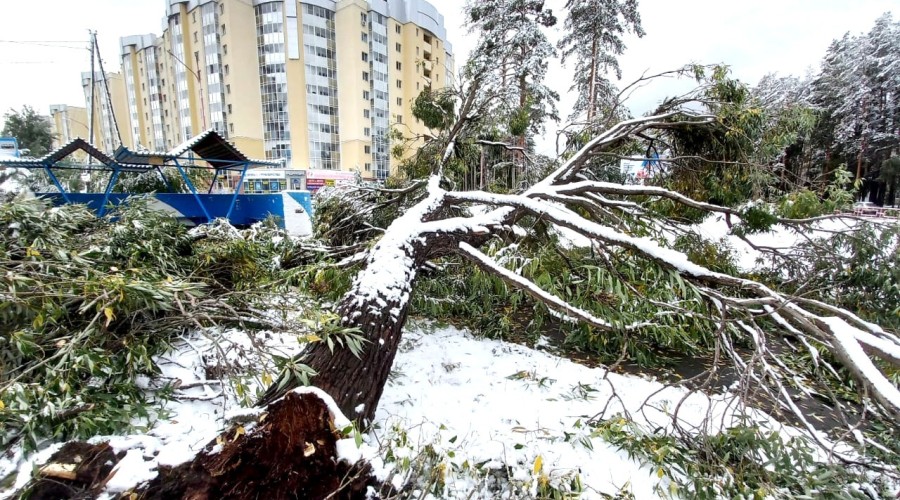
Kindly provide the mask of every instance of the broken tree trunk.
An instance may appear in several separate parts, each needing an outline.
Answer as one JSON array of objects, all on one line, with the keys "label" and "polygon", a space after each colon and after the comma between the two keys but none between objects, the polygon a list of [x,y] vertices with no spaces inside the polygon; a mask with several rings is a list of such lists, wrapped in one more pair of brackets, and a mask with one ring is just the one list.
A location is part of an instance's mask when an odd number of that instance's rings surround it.
[{"label": "broken tree trunk", "polygon": [[339,460],[336,445],[343,435],[335,427],[335,418],[321,394],[311,392],[290,392],[267,408],[257,419],[254,427],[234,426],[219,436],[191,461],[174,468],[162,468],[158,476],[138,492],[141,499],[228,499],[237,500],[265,498],[340,499],[365,499],[367,487],[376,485],[368,465],[363,462],[352,464]]}]

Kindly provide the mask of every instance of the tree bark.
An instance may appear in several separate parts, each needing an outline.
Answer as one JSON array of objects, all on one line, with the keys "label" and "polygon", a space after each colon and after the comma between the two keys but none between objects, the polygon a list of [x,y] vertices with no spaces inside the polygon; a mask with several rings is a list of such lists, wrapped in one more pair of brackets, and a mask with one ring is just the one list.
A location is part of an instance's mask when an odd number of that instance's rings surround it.
[{"label": "tree bark", "polygon": [[592,39],[592,51],[591,66],[589,82],[589,95],[588,103],[587,120],[590,124],[593,120],[595,112],[596,88],[596,72],[598,45],[596,35]]}]

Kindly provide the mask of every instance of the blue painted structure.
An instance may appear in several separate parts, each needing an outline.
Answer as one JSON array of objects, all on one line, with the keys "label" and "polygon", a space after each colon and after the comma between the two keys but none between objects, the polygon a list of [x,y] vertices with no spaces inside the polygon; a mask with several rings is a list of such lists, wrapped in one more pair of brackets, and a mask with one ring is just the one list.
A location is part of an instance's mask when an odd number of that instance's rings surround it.
[{"label": "blue painted structure", "polygon": [[[188,189],[188,193],[154,193],[154,207],[173,213],[187,224],[204,224],[222,216],[235,226],[248,225],[274,215],[280,218],[283,228],[286,217],[312,217],[311,195],[305,191],[263,194],[240,194],[250,165],[273,167],[281,163],[249,159],[214,131],[209,130],[193,138],[169,152],[132,152],[121,145],[111,158],[82,139],[76,139],[41,159],[0,159],[0,165],[17,168],[44,170],[59,192],[53,193],[35,193],[57,204],[82,202],[102,216],[110,206],[120,205],[133,194],[127,193],[115,193],[113,190],[122,173],[144,173],[157,171],[168,188],[173,189],[163,172],[164,168],[175,168]],[[110,172],[110,176],[103,193],[68,193],[54,171],[73,169]],[[190,168],[214,170],[208,193],[198,192],[186,172]],[[240,172],[240,178],[232,194],[212,194],[212,189],[220,175]],[[76,166],[67,165],[61,161],[79,149],[99,163]],[[291,213],[285,213],[285,196],[292,201]],[[298,203],[303,209],[297,209],[293,202]]]}]

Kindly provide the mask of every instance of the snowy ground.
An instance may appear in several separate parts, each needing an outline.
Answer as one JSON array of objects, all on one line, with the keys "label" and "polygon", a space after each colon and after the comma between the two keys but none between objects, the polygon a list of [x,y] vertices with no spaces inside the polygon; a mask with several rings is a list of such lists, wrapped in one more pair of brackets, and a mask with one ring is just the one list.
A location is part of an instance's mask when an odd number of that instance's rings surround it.
[{"label": "snowy ground", "polygon": [[[627,488],[638,498],[656,498],[655,487],[667,490],[669,480],[593,435],[585,422],[605,409],[608,419],[626,411],[640,425],[671,426],[669,412],[686,393],[680,389],[664,388],[657,382],[582,366],[554,355],[507,342],[479,339],[455,328],[409,327],[376,415],[376,430],[365,437],[359,453],[371,459],[382,477],[399,485],[416,472],[410,464],[428,448],[446,468],[446,498],[496,498],[534,490],[542,474],[553,485],[569,484],[577,477],[586,489],[581,498],[595,498]],[[242,332],[228,332],[226,341],[216,344],[209,335],[186,338],[175,351],[160,360],[163,380],[177,381],[183,400],[170,404],[168,416],[143,435],[93,438],[94,442],[109,440],[114,449],[128,451],[106,489],[111,497],[155,476],[158,465],[175,465],[188,460],[224,428],[226,416],[242,412],[237,393],[209,377],[209,366],[249,367],[262,344],[288,355],[297,352],[299,343],[292,335],[263,334],[251,337]],[[686,424],[699,425],[709,415],[715,427],[729,423],[733,409],[728,398],[694,394],[685,402],[679,414]],[[35,464],[42,464],[60,445],[55,445],[29,458],[0,459],[0,478],[18,468],[17,488],[27,483]],[[266,369],[255,371],[255,378],[236,379],[249,389],[265,383]],[[492,472],[504,476],[503,484],[488,480]],[[754,416],[775,427],[779,426],[760,413]],[[0,493],[0,498],[10,498],[14,489]],[[652,404],[638,411],[648,397]]]}]

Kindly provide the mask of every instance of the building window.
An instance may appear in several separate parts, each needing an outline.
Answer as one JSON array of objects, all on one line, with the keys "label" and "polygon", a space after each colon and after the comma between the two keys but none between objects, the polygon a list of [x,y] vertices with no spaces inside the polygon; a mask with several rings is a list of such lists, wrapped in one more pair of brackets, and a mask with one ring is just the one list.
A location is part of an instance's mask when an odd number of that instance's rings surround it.
[{"label": "building window", "polygon": [[225,65],[224,66],[224,73],[226,76],[229,75],[230,71],[229,65],[227,64]]},{"label": "building window", "polygon": [[198,41],[198,34],[195,30],[195,32],[193,32],[193,39],[195,43]]},{"label": "building window", "polygon": [[362,74],[362,80],[368,82],[369,80],[369,73],[365,71],[363,71]]},{"label": "building window", "polygon": [[365,145],[364,148],[364,154],[371,154],[371,146],[367,145]]},{"label": "building window", "polygon": [[370,128],[369,127],[365,127],[364,130],[364,136],[369,137],[371,134]]},{"label": "building window", "polygon": [[401,27],[398,23],[396,26],[395,24],[395,31],[397,34],[401,34]]},{"label": "building window", "polygon": [[364,43],[368,43],[368,34],[364,32],[362,32],[361,35],[361,41]]},{"label": "building window", "polygon": [[397,106],[402,106],[402,98],[398,97],[396,100]]},{"label": "building window", "polygon": [[400,43],[396,43],[395,46],[397,52],[401,52],[401,45]]},{"label": "building window", "polygon": [[398,79],[397,81],[396,79],[396,84],[397,88],[402,88],[402,81]]},{"label": "building window", "polygon": [[396,121],[398,124],[402,124],[403,123],[402,119],[402,115],[398,114],[397,116],[396,114]]},{"label": "building window", "polygon": [[363,99],[365,100],[369,100],[370,98],[370,92],[366,90],[364,90],[363,93]]},{"label": "building window", "polygon": [[363,109],[363,115],[365,119],[369,119],[370,117],[370,110],[368,109]]},{"label": "building window", "polygon": [[225,44],[223,46],[223,54],[226,55],[228,54],[228,46],[229,45]]},{"label": "building window", "polygon": [[192,22],[195,23],[196,23],[196,11],[193,11],[192,14]]},{"label": "building window", "polygon": [[371,172],[371,164],[367,162],[367,163],[364,164],[365,171],[369,172],[370,170]]},{"label": "building window", "polygon": [[224,2],[219,5],[220,9],[220,14],[224,14],[225,6]]},{"label": "building window", "polygon": [[230,133],[234,134],[234,127],[233,123],[229,123],[229,129]]},{"label": "building window", "polygon": [[362,51],[361,56],[363,62],[368,62],[368,53],[364,52],[363,53]]},{"label": "building window", "polygon": [[398,71],[402,70],[402,65],[399,61],[395,63],[396,68]]},{"label": "building window", "polygon": [[231,89],[230,84],[226,84],[226,93],[229,94],[231,93]]},{"label": "building window", "polygon": [[231,114],[232,114],[232,104],[228,104],[227,107],[228,113]]},{"label": "building window", "polygon": [[223,24],[221,26],[221,35],[223,35],[223,37],[226,33],[226,26],[227,25]]},{"label": "building window", "polygon": [[367,24],[367,17],[366,13],[361,13],[361,24],[362,26],[366,26]]}]

